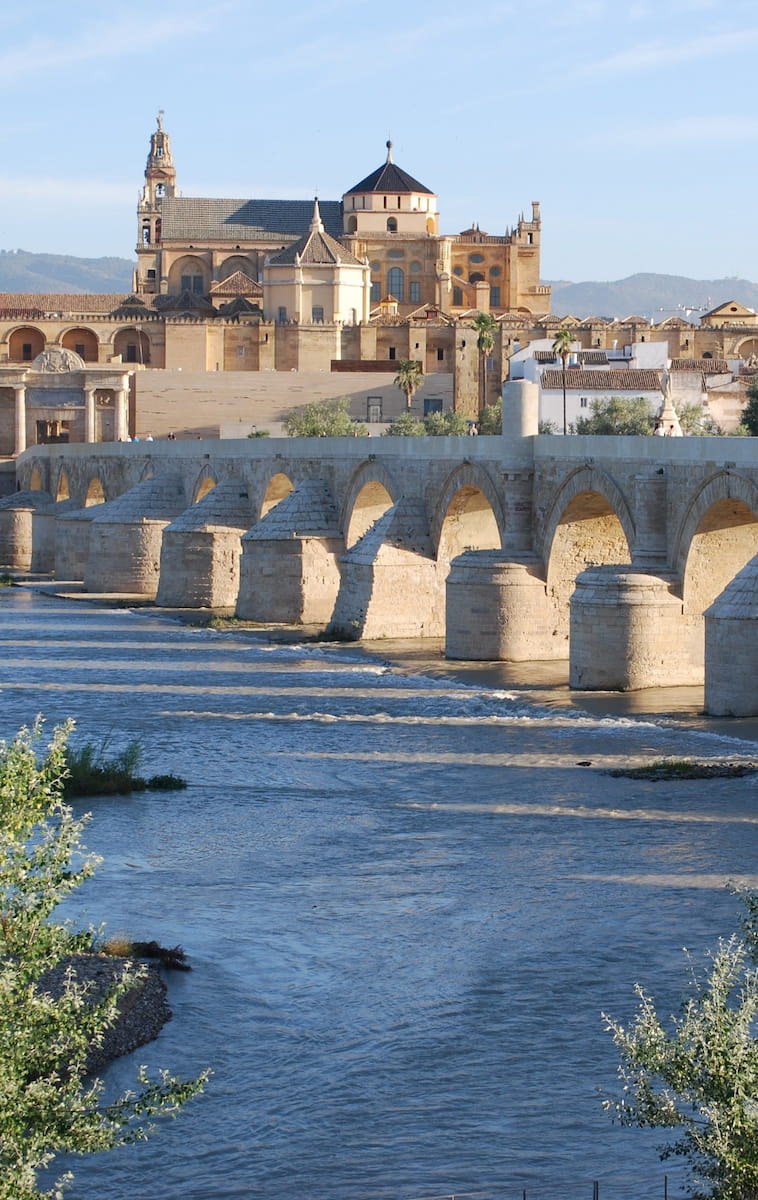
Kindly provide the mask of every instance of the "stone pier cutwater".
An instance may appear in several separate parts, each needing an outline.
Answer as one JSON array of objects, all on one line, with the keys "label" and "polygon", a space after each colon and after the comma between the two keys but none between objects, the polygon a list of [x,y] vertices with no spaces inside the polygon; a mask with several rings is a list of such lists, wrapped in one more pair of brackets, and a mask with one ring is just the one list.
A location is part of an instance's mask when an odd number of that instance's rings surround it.
[{"label": "stone pier cutwater", "polygon": [[758,713],[758,672],[744,666],[755,652],[758,570],[758,450],[754,439],[536,436],[531,383],[505,385],[505,425],[515,432],[501,437],[298,439],[51,446],[31,448],[16,461],[19,492],[0,501],[0,555],[8,568],[54,570],[57,578],[82,579],[88,591],[156,596],[161,605],[234,609],[240,617],[274,623],[317,623],[344,637],[438,637],[451,658],[515,661],[568,658],[571,686],[587,689],[629,689],[705,682],[706,706],[722,713]]}]

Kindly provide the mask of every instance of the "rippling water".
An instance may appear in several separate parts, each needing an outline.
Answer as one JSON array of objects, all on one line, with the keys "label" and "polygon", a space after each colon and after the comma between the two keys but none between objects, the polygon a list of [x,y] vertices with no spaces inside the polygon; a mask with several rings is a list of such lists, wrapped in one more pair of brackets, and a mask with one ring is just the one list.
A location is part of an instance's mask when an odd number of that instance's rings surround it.
[{"label": "rippling water", "polygon": [[[755,778],[660,784],[611,778],[600,768],[661,754],[754,755],[755,723],[716,724],[698,717],[696,694],[679,693],[679,717],[628,714],[634,707],[677,706],[677,697],[571,697],[560,685],[562,667],[507,668],[443,664],[422,648],[383,647],[369,655],[347,648],[272,645],[241,634],[188,628],[144,612],[116,611],[15,589],[0,596],[0,734],[7,737],[41,710],[50,723],[74,715],[81,741],[143,739],[147,772],[171,770],[191,780],[189,791],[95,801],[87,842],[106,862],[77,899],[77,918],[188,950],[194,970],[169,982],[174,1017],[157,1041],[109,1070],[109,1084],[126,1086],[141,1060],[188,1074],[210,1064],[215,1073],[206,1094],[146,1145],[75,1163],[75,1200],[189,1200],[252,1196],[273,1200],[405,1200],[434,1197],[589,1200],[596,1179],[602,1200],[662,1198],[664,1171],[649,1135],[615,1128],[601,1109],[597,1089],[614,1083],[615,1056],[599,1014],[630,1015],[638,978],[673,1010],[686,980],[681,946],[699,950],[733,928],[738,908],[723,886],[735,878],[758,884],[758,792]],[[679,1195],[680,1177],[669,1163],[669,1196]]]}]

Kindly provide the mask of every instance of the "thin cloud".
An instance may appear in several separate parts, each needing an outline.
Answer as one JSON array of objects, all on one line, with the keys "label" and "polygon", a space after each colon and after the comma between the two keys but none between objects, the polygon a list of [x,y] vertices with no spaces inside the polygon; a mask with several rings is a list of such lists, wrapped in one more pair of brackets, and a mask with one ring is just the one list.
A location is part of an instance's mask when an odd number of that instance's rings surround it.
[{"label": "thin cloud", "polygon": [[36,37],[27,43],[0,54],[0,80],[6,84],[47,71],[60,68],[67,69],[91,60],[110,61],[115,55],[121,60],[128,54],[152,52],[155,44],[161,40],[183,38],[208,31],[217,19],[217,10],[213,15],[205,12],[194,14],[182,13],[175,16],[150,19],[125,19],[115,24],[102,24],[85,31],[75,30],[68,39],[62,38],[52,39]]},{"label": "thin cloud", "polygon": [[718,56],[744,50],[758,43],[758,29],[747,29],[733,32],[701,36],[685,41],[649,42],[585,65],[579,73],[586,75],[615,74],[619,72],[637,72],[677,63]]},{"label": "thin cloud", "polygon": [[[678,146],[685,144],[723,145],[732,142],[738,142],[744,146],[750,139],[758,139],[758,117],[721,115],[717,116],[691,116],[668,119],[664,118],[637,126],[624,127],[623,143],[626,148],[636,147],[651,150],[661,147]],[[581,137],[576,143],[580,148],[596,150],[608,144],[608,135],[599,134]]]}]

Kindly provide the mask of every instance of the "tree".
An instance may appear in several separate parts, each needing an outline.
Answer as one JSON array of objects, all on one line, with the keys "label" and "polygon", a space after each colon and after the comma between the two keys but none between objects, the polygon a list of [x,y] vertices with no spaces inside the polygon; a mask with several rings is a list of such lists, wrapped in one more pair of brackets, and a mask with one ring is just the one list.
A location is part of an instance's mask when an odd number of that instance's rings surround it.
[{"label": "tree", "polygon": [[[66,747],[72,724],[57,729],[40,765],[35,752],[42,732],[39,721],[31,731],[22,729],[10,744],[0,743],[0,1030],[0,1200],[54,1200],[72,1176],[65,1174],[50,1192],[38,1190],[38,1175],[61,1153],[93,1153],[147,1138],[153,1117],[175,1115],[184,1103],[202,1089],[206,1076],[184,1082],[162,1071],[153,1082],[141,1067],[136,1090],[104,1104],[102,1081],[88,1075],[88,1058],[117,1019],[119,1000],[143,974],[143,968],[125,964],[105,998],[95,1000],[86,983],[78,982],[69,957],[92,945],[92,933],[76,933],[69,924],[50,920],[56,906],[94,872],[98,859],[86,855],[80,839],[87,819],[76,819],[62,800]],[[48,981],[54,967],[62,980],[55,989]]]},{"label": "tree", "polygon": [[493,404],[488,404],[480,411],[479,431],[480,435],[500,435],[502,432],[502,397],[499,397],[497,401]]},{"label": "tree", "polygon": [[561,359],[562,367],[563,416],[563,434],[566,435],[568,431],[567,422],[566,397],[566,368],[568,359],[572,350],[573,338],[571,331],[562,327],[558,332],[552,344],[552,351]]},{"label": "tree", "polygon": [[348,396],[337,399],[310,403],[295,411],[286,419],[285,424],[288,435],[292,437],[340,437],[367,436],[368,432],[365,425],[352,420],[348,412],[350,402]]},{"label": "tree", "polygon": [[742,414],[741,421],[741,425],[745,427],[750,436],[758,436],[758,376],[755,376],[752,380],[747,389],[747,402]]},{"label": "tree", "polygon": [[576,425],[576,433],[582,435],[646,435],[652,433],[653,420],[647,400],[643,397],[626,397],[615,396],[604,399],[592,399],[590,406],[591,416],[578,418]]},{"label": "tree", "polygon": [[691,969],[691,993],[683,1002],[679,1016],[671,1018],[671,1031],[667,1031],[656,1013],[651,996],[637,985],[639,1004],[635,1020],[629,1029],[604,1014],[606,1025],[622,1055],[618,1072],[624,1093],[620,1099],[603,1103],[625,1125],[681,1130],[679,1138],[660,1149],[662,1159],[674,1155],[686,1157],[694,1182],[708,1184],[708,1192],[696,1191],[697,1200],[754,1200],[758,1193],[758,973],[758,893],[743,894],[747,915],[742,922],[742,935],[720,940],[705,969]]},{"label": "tree", "polygon": [[479,354],[479,413],[483,411],[486,406],[486,361],[492,353],[495,345],[495,333],[499,327],[497,321],[491,314],[479,312],[474,320],[473,325],[477,333],[477,347]]},{"label": "tree", "polygon": [[688,436],[721,436],[724,432],[715,420],[706,411],[702,404],[685,404],[677,408],[677,415],[682,433]]},{"label": "tree", "polygon": [[468,434],[468,421],[462,414],[449,410],[430,413],[422,420],[415,419],[409,412],[402,413],[385,431],[385,436],[457,436]]},{"label": "tree", "polygon": [[398,364],[398,372],[393,382],[406,396],[406,408],[410,409],[415,394],[423,384],[424,376],[421,365],[418,361],[411,359],[401,359]]}]

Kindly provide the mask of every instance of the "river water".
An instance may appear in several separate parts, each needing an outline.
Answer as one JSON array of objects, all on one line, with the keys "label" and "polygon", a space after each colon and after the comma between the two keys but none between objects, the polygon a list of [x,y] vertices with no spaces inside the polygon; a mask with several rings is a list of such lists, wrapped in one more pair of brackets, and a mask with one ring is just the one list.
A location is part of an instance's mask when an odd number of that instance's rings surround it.
[{"label": "river water", "polygon": [[[168,981],[174,1017],[156,1042],[108,1070],[108,1086],[128,1086],[140,1061],[189,1075],[208,1065],[215,1072],[206,1093],[146,1144],[75,1162],[74,1200],[207,1200],[220,1196],[274,1200],[409,1200],[446,1196],[522,1200],[589,1200],[598,1180],[601,1200],[646,1200],[663,1196],[664,1176],[651,1135],[614,1126],[602,1110],[597,1089],[614,1085],[615,1051],[601,1019],[603,1009],[626,1020],[634,1010],[633,982],[646,983],[666,1012],[675,1009],[686,982],[685,945],[698,952],[734,928],[739,906],[723,887],[729,879],[758,884],[758,784],[755,777],[665,784],[611,778],[603,768],[669,754],[756,755],[756,722],[711,722],[699,716],[697,690],[629,697],[568,695],[563,666],[517,667],[447,664],[425,645],[369,648],[273,644],[246,634],[192,628],[145,610],[116,610],[15,588],[0,595],[0,735],[8,737],[40,711],[51,724],[73,715],[80,741],[143,739],[146,772],[171,771],[189,778],[188,791],[92,801],[87,843],[106,861],[76,899],[76,917],[140,939],[185,946],[194,970]],[[684,1194],[678,1167],[667,1163],[669,1197]]]}]

